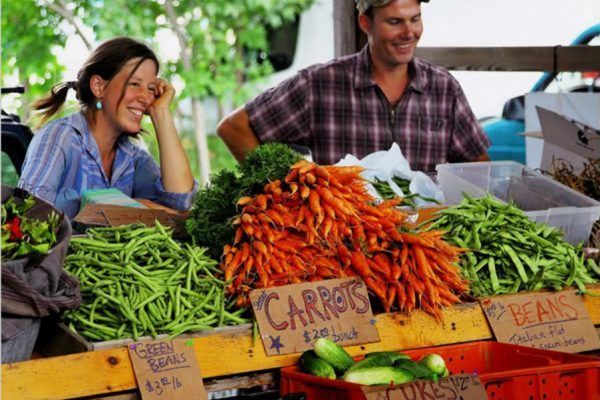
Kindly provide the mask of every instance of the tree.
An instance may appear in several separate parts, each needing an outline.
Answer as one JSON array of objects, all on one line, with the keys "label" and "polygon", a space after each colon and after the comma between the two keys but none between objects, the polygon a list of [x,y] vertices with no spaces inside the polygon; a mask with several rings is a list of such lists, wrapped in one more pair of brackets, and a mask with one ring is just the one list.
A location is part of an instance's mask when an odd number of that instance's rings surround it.
[{"label": "tree", "polygon": [[[272,71],[270,64],[259,55],[268,50],[266,26],[277,27],[295,17],[312,4],[313,0],[242,0],[233,2],[218,0],[149,0],[134,2],[120,0],[116,2],[105,2],[103,6],[88,10],[86,20],[100,36],[111,36],[149,25],[155,30],[167,29],[173,33],[177,39],[180,50],[179,60],[166,66],[165,71],[167,77],[176,75],[185,82],[185,88],[179,99],[190,98],[192,116],[195,128],[195,136],[200,162],[201,183],[207,183],[209,176],[209,156],[201,100],[209,96],[216,96],[221,102],[231,96],[236,105],[247,98],[249,88],[260,79]],[[150,32],[137,32],[153,42],[155,37],[145,36]],[[154,25],[147,22],[154,21]]]},{"label": "tree", "polygon": [[[66,39],[66,35],[56,28],[61,22],[62,18],[33,1],[23,1],[1,0],[2,11],[1,15],[2,27],[2,64],[3,86],[7,76],[16,76],[19,84],[25,87],[24,99],[34,99],[48,92],[52,86],[60,80],[64,69],[54,53],[55,46],[64,46]],[[18,111],[20,115],[26,115],[26,110],[22,109]],[[34,32],[32,27],[36,27]]]},{"label": "tree", "polygon": [[[136,1],[124,0],[38,0],[38,2],[2,0],[3,10],[3,29],[6,25],[4,19],[8,9],[21,7],[32,13],[34,9],[42,13],[37,24],[21,23],[28,18],[13,19],[12,24],[21,25],[21,32],[4,32],[3,51],[5,42],[34,41],[48,53],[52,43],[64,44],[65,38],[52,30],[40,39],[38,32],[28,32],[26,27],[48,24],[51,30],[62,21],[75,25],[79,19],[94,30],[96,42],[120,35],[126,35],[147,41],[157,47],[157,30],[166,29],[176,36],[180,51],[178,61],[167,63],[160,73],[168,79],[181,79],[185,85],[183,92],[179,94],[178,99],[189,99],[195,128],[195,141],[199,153],[201,182],[207,183],[210,171],[209,159],[201,100],[212,95],[221,101],[232,99],[235,105],[247,99],[252,85],[271,72],[272,68],[264,56],[268,49],[267,27],[278,27],[283,23],[291,20],[312,4],[313,0],[240,0],[236,1],[210,0],[140,0]],[[39,52],[31,53],[20,47],[16,52],[19,63],[28,64]],[[11,6],[4,8],[5,2]],[[38,70],[46,69],[38,65]]]}]

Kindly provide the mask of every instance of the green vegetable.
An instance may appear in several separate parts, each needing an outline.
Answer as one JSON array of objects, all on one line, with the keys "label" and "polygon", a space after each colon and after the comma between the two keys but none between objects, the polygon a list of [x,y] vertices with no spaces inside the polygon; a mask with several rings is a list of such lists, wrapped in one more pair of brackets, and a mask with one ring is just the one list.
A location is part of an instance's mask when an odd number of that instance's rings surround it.
[{"label": "green vegetable", "polygon": [[438,376],[442,376],[447,370],[445,362],[443,358],[439,355],[434,353],[430,353],[422,357],[419,361],[420,364],[424,366],[430,371]]},{"label": "green vegetable", "polygon": [[340,373],[343,373],[355,364],[354,359],[338,344],[326,338],[318,338],[314,344],[314,350],[317,355],[334,367],[334,369]]},{"label": "green vegetable", "polygon": [[65,270],[78,279],[83,300],[80,308],[66,312],[62,317],[71,328],[90,340],[108,340],[164,334],[174,337],[186,332],[210,329],[215,326],[236,325],[247,322],[243,315],[247,310],[237,308],[225,300],[224,294],[226,283],[214,276],[220,272],[216,262],[205,254],[206,249],[175,242],[171,236],[171,230],[164,227],[157,222],[155,227],[146,227],[140,224],[128,225],[112,228],[97,228],[88,230],[88,237],[73,237],[65,263]]},{"label": "green vegetable", "polygon": [[575,285],[585,293],[585,285],[597,282],[600,275],[600,269],[593,260],[584,262],[581,245],[574,246],[564,240],[562,232],[557,228],[531,221],[524,212],[512,204],[504,204],[489,196],[477,199],[466,196],[461,203],[440,212],[435,220],[427,229],[445,230],[445,238],[448,242],[472,250],[463,253],[461,265],[464,274],[471,282],[471,293],[476,297],[546,289],[560,290],[565,286]]},{"label": "green vegetable", "polygon": [[367,367],[384,366],[392,366],[392,359],[388,355],[384,354],[374,354],[359,361],[346,370],[346,374],[353,370],[360,369]]},{"label": "green vegetable", "polygon": [[323,359],[319,358],[313,350],[308,350],[303,353],[300,358],[300,367],[303,372],[316,376],[332,379],[336,379],[335,369],[327,362]]},{"label": "green vegetable", "polygon": [[414,374],[409,371],[400,368],[381,366],[383,367],[368,367],[361,369],[353,370],[344,376],[344,381],[365,385],[388,385],[393,382],[396,385],[413,381],[415,378]]},{"label": "green vegetable", "polygon": [[391,361],[393,363],[396,361],[400,359],[409,359],[411,358],[407,355],[401,352],[385,351],[381,351],[383,352],[372,352],[365,355],[365,359],[371,357],[383,355],[388,357]]},{"label": "green vegetable", "polygon": [[240,181],[244,195],[252,195],[261,192],[265,184],[278,179],[283,180],[287,175],[291,166],[302,159],[302,155],[283,143],[265,143],[250,152],[239,166],[240,175]]},{"label": "green vegetable", "polygon": [[[438,204],[441,203],[436,199],[423,196],[417,193],[411,193],[409,188],[410,180],[395,176],[391,178],[393,182],[398,185],[404,194],[403,201],[403,205],[407,205],[414,209],[418,206],[414,201],[415,198],[419,198],[427,202]],[[394,199],[398,195],[393,191],[388,182],[380,180],[376,178],[371,183],[383,200]]]},{"label": "green vegetable", "polygon": [[3,261],[11,260],[28,256],[29,258],[47,254],[57,241],[57,236],[61,221],[58,215],[51,211],[45,221],[29,217],[27,213],[35,205],[35,201],[32,196],[29,196],[22,200],[11,197],[1,205],[1,245],[2,251],[1,257]]},{"label": "green vegetable", "polygon": [[394,362],[394,367],[400,368],[408,371],[415,375],[416,379],[420,379],[437,380],[438,373],[432,371],[424,365],[421,364],[410,359],[401,359]]},{"label": "green vegetable", "polygon": [[238,214],[237,201],[244,196],[252,196],[262,191],[264,186],[271,181],[285,178],[291,166],[302,158],[301,154],[295,151],[286,145],[278,143],[267,143],[258,147],[249,153],[244,161],[238,166],[239,174],[231,171],[223,170],[211,176],[210,184],[199,190],[194,199],[189,218],[186,222],[186,230],[197,245],[207,247],[211,257],[218,259],[222,253],[223,246],[232,242],[235,231],[231,223],[232,219]]},{"label": "green vegetable", "polygon": [[230,242],[234,234],[234,229],[229,220],[237,213],[236,203],[240,196],[240,181],[234,172],[223,170],[212,176],[210,184],[198,191],[194,200],[192,209],[190,211],[190,216],[186,222],[186,230],[198,245],[207,247],[212,258],[218,259],[222,252],[223,246]]},{"label": "green vegetable", "polygon": [[439,377],[447,377],[451,374],[450,373],[447,367],[446,367],[443,374]]}]

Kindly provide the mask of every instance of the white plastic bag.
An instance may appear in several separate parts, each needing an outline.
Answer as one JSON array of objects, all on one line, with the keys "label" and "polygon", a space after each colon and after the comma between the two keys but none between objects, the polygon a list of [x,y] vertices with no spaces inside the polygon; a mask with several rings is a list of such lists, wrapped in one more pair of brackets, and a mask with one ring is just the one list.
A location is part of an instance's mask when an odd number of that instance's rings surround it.
[{"label": "white plastic bag", "polygon": [[[349,154],[337,163],[338,166],[360,166],[364,168],[361,174],[367,181],[375,181],[375,179],[388,183],[393,192],[397,195],[403,197],[409,194],[418,194],[423,197],[431,198],[443,203],[444,199],[443,193],[429,176],[419,171],[412,171],[408,162],[403,155],[399,146],[394,142],[388,151],[380,151],[369,154],[360,160],[354,156]],[[410,181],[409,189],[410,193],[403,193],[402,189],[391,179],[395,176]],[[417,206],[433,205],[433,203],[417,197],[413,200]],[[367,188],[368,192],[376,198],[381,199],[378,193],[372,185],[368,183]]]}]

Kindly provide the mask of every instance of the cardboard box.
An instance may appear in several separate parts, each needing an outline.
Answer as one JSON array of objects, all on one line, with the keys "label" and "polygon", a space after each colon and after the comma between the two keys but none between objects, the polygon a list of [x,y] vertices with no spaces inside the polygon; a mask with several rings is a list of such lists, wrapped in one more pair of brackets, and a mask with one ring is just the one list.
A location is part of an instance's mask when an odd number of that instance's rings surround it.
[{"label": "cardboard box", "polygon": [[99,226],[117,226],[139,222],[143,223],[152,227],[157,219],[161,224],[174,228],[173,236],[177,238],[184,238],[187,234],[185,228],[185,222],[189,215],[189,212],[179,212],[146,200],[140,200],[147,208],[127,207],[115,205],[103,204],[88,204],[77,214],[73,220],[76,224],[76,226],[81,228]]},{"label": "cardboard box", "polygon": [[541,125],[541,132],[526,132],[524,135],[528,137],[539,138],[543,140],[540,168],[545,171],[553,172],[553,160],[563,160],[567,161],[574,167],[575,171],[579,170],[583,168],[583,164],[590,159],[596,159],[600,158],[600,130],[594,128],[574,120],[542,107],[536,105],[536,109]]},{"label": "cardboard box", "polygon": [[[551,154],[555,152],[565,159],[571,162],[571,154],[561,152],[562,144],[570,138],[566,135],[552,139],[547,137],[548,128],[542,126],[537,109],[539,107],[555,112],[570,122],[576,121],[596,130],[600,129],[600,93],[556,93],[532,92],[525,95],[525,126],[526,154],[526,163],[529,168],[535,169],[539,168],[547,169],[548,165],[542,166],[542,154]],[[556,127],[550,134],[558,132]],[[599,157],[597,149],[595,158]],[[576,152],[574,154],[583,155]]]}]

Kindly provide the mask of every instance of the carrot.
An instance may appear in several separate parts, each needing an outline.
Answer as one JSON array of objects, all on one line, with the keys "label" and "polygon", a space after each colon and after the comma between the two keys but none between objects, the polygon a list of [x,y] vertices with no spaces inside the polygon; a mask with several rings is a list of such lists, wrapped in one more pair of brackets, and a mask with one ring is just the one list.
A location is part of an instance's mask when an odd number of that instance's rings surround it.
[{"label": "carrot", "polygon": [[[311,190],[308,198],[309,202],[309,208],[316,217],[322,222],[323,216],[323,212],[320,205],[320,201],[318,192],[315,190]],[[317,226],[321,225],[317,222]]]},{"label": "carrot", "polygon": [[364,278],[369,277],[372,273],[366,260],[364,253],[357,251],[352,251],[351,254],[351,264],[358,274]]},{"label": "carrot", "polygon": [[404,243],[407,243],[414,244],[426,247],[435,247],[433,243],[427,239],[414,234],[404,233],[400,233],[400,241]]},{"label": "carrot", "polygon": [[299,174],[302,175],[304,175],[312,171],[316,168],[316,164],[314,163],[306,162],[304,165],[300,166],[299,170]]},{"label": "carrot", "polygon": [[415,264],[424,276],[429,278],[433,276],[433,272],[430,267],[426,257],[421,247],[415,244],[412,248],[415,259]]},{"label": "carrot", "polygon": [[398,280],[398,277],[394,278],[393,273],[393,268],[390,264],[389,260],[386,255],[382,254],[383,253],[378,253],[373,257],[373,261],[378,265],[383,272],[388,281],[393,282]]},{"label": "carrot", "polygon": [[255,199],[256,204],[260,209],[265,210],[267,209],[267,198],[264,194],[260,194],[256,196],[256,201]]},{"label": "carrot", "polygon": [[289,183],[294,182],[298,179],[299,171],[300,170],[296,167],[292,166],[291,170],[285,178],[284,181],[289,184]]},{"label": "carrot", "polygon": [[238,200],[236,204],[239,206],[244,206],[252,202],[253,200],[253,198],[248,196],[244,196],[239,199]]},{"label": "carrot", "polygon": [[305,185],[300,185],[299,190],[301,199],[306,200],[309,196],[311,191],[309,187]]}]

